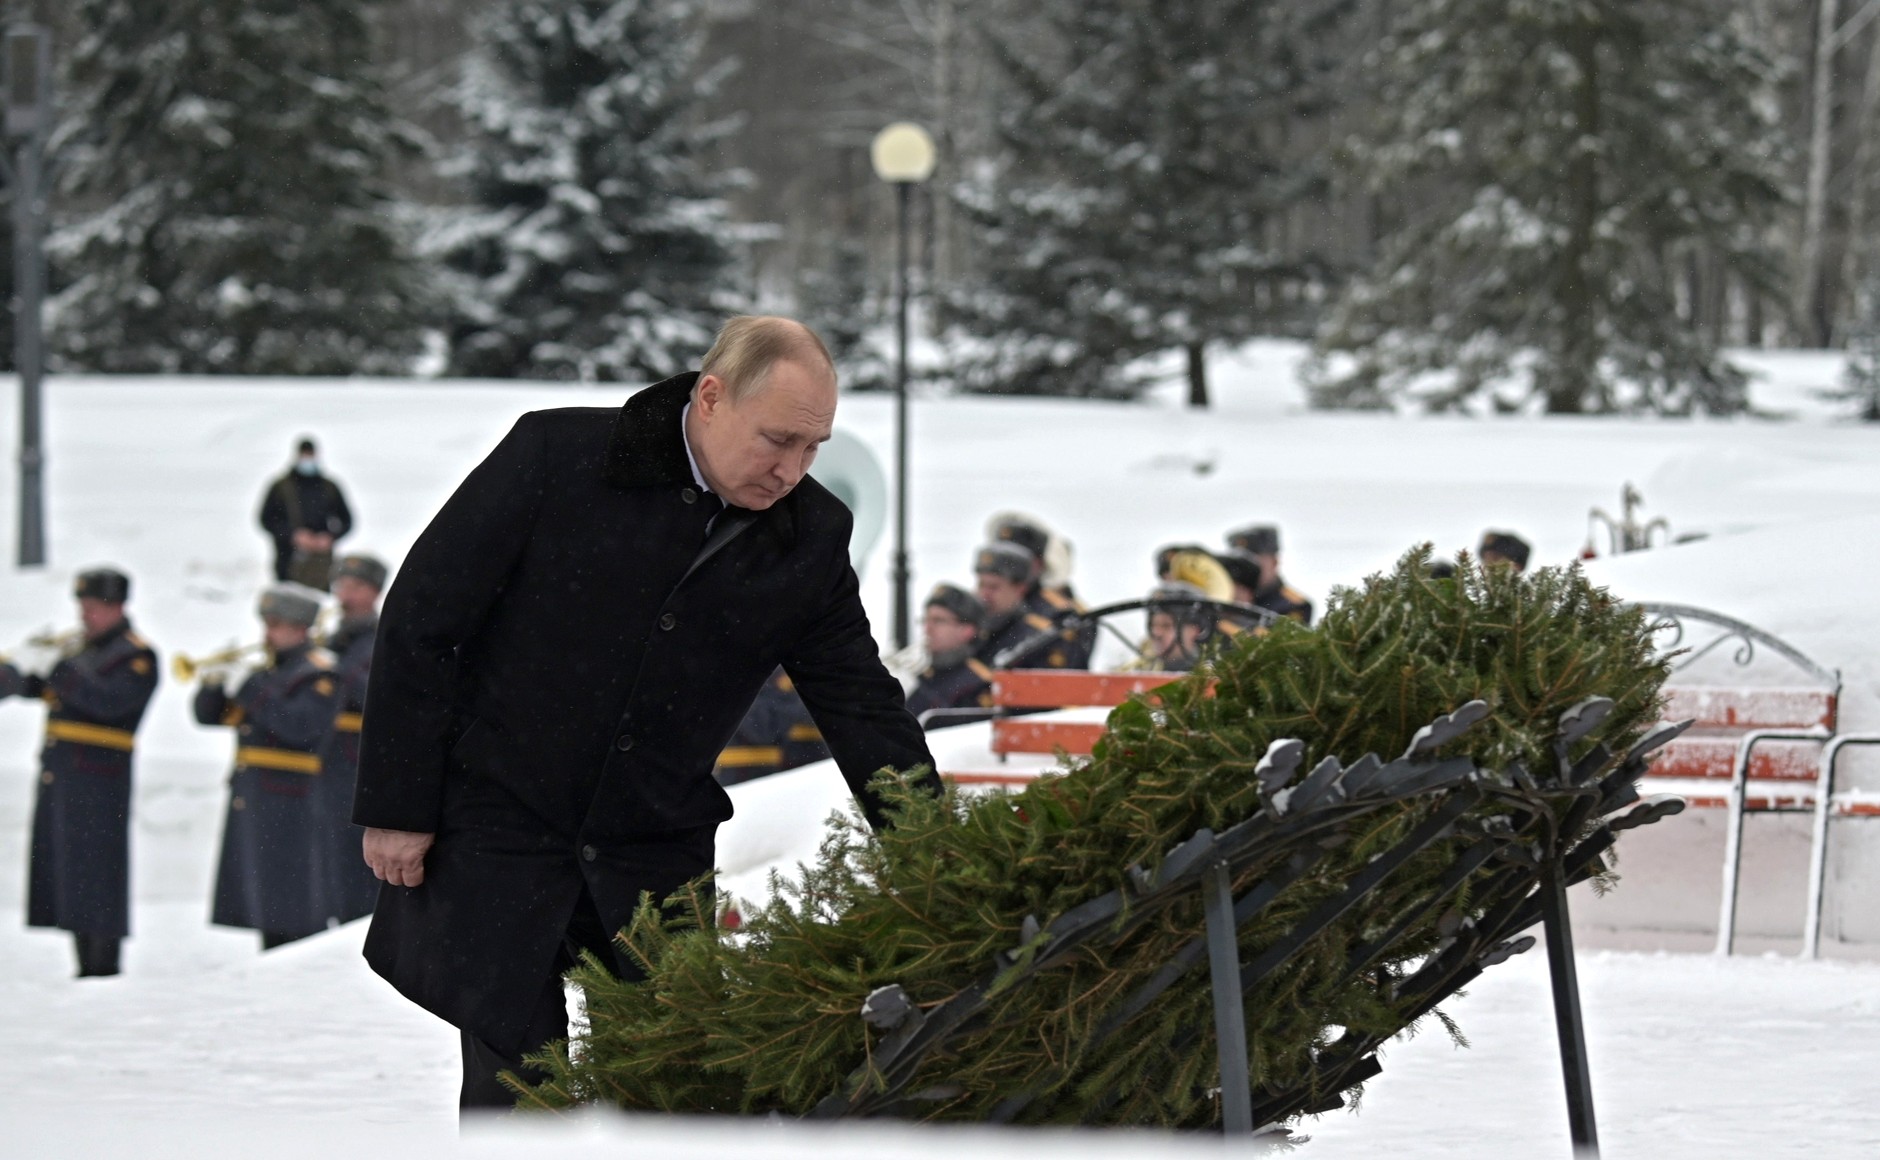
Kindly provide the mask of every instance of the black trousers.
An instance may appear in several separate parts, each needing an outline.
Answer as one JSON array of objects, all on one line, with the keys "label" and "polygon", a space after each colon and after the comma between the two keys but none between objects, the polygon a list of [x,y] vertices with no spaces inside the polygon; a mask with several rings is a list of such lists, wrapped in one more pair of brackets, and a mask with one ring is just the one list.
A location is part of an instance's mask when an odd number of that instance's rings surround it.
[{"label": "black trousers", "polygon": [[550,1041],[568,1037],[569,1029],[562,976],[578,962],[581,951],[589,951],[622,978],[639,979],[643,974],[617,950],[590,895],[584,890],[577,904],[556,959],[533,1008],[522,1045],[515,1055],[505,1054],[469,1032],[460,1030],[464,1066],[459,1109],[510,1109],[516,1104],[516,1094],[497,1078],[502,1071],[510,1071],[531,1084],[548,1078],[538,1070],[524,1065],[521,1057],[536,1052]]}]

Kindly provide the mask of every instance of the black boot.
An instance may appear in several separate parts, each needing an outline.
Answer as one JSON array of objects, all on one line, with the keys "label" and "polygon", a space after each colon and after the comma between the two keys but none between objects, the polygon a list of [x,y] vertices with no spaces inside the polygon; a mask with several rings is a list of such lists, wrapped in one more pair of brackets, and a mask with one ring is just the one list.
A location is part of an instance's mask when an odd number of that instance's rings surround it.
[{"label": "black boot", "polygon": [[74,932],[74,939],[78,963],[78,977],[99,977],[114,976],[120,974],[120,955],[121,941],[118,936]]}]

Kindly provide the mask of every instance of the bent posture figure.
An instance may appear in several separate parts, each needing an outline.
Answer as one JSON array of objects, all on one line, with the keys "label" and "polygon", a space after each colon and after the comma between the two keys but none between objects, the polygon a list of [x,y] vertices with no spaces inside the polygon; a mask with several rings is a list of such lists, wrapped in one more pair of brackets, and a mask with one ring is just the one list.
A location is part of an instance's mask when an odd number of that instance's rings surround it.
[{"label": "bent posture figure", "polygon": [[385,883],[364,950],[370,964],[406,996],[462,1030],[465,1107],[512,1104],[496,1073],[568,1030],[560,976],[583,948],[629,978],[635,972],[609,938],[627,922],[643,890],[658,899],[712,866],[714,829],[733,809],[712,774],[714,761],[771,671],[782,664],[873,822],[882,809],[864,787],[875,771],[932,763],[920,729],[904,709],[901,688],[880,663],[848,557],[851,513],[805,472],[831,432],[837,397],[833,364],[813,331],[783,318],[739,318],[727,324],[700,369],[636,393],[621,409],[577,408],[528,413],[459,488],[412,548],[386,601],[366,704],[354,820],[365,827],[365,857]]}]

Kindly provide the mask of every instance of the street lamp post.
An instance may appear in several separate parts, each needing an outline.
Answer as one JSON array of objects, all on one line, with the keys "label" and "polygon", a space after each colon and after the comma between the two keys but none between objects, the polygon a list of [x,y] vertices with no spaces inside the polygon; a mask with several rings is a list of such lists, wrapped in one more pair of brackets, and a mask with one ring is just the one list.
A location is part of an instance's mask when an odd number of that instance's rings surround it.
[{"label": "street lamp post", "polygon": [[917,124],[897,121],[881,130],[872,141],[871,160],[877,177],[894,185],[897,193],[897,264],[898,276],[896,412],[896,493],[894,566],[894,647],[905,650],[911,640],[908,587],[910,576],[907,542],[908,478],[909,278],[909,213],[912,187],[930,177],[936,161],[933,139]]},{"label": "street lamp post", "polygon": [[42,27],[23,25],[8,28],[5,37],[5,131],[18,144],[14,162],[8,174],[13,212],[15,361],[19,377],[21,402],[20,483],[18,563],[21,568],[45,564],[42,427],[42,307],[45,288],[45,269],[41,231],[41,161],[50,114],[49,85],[49,37]]}]

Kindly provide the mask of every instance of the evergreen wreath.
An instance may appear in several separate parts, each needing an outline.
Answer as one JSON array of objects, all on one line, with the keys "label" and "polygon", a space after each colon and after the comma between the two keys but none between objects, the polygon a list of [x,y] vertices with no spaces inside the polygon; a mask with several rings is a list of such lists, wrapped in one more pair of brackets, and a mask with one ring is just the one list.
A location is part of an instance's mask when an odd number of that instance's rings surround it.
[{"label": "evergreen wreath", "polygon": [[[1220,1122],[1208,972],[1190,971],[1138,1009],[1128,1001],[1202,935],[1199,895],[1152,909],[1124,904],[1106,930],[1032,969],[1062,918],[1110,891],[1137,901],[1199,831],[1220,833],[1279,808],[1270,755],[1287,738],[1295,757],[1282,771],[1295,790],[1324,759],[1408,753],[1424,726],[1475,700],[1486,714],[1428,756],[1467,759],[1478,773],[1529,797],[1552,842],[1508,845],[1494,864],[1459,863],[1467,842],[1507,826],[1506,805],[1477,804],[1246,993],[1248,1039],[1263,1120],[1337,1105],[1339,1092],[1376,1070],[1350,1067],[1353,1043],[1368,1053],[1430,1012],[1435,1000],[1401,987],[1479,921],[1505,929],[1523,900],[1509,893],[1505,861],[1556,859],[1599,826],[1599,815],[1630,801],[1647,730],[1659,719],[1666,668],[1643,612],[1590,585],[1575,567],[1525,574],[1463,560],[1452,577],[1431,576],[1427,545],[1357,588],[1336,591],[1317,629],[1282,621],[1183,679],[1117,708],[1088,762],[1013,793],[922,795],[903,776],[881,775],[897,823],[876,835],[855,815],[833,818],[815,864],[771,879],[772,895],[734,934],[713,928],[710,879],[697,880],[661,907],[649,896],[619,939],[648,975],[647,983],[624,983],[591,959],[571,976],[587,993],[587,1033],[531,1059],[550,1077],[533,1088],[512,1079],[524,1107],[561,1108],[597,1101],[630,1109],[802,1116],[839,1105],[924,1119],[1208,1127]],[[1314,839],[1313,858],[1239,931],[1242,962],[1254,960],[1364,869],[1434,817],[1447,795],[1425,792],[1368,804]],[[932,1013],[976,985],[974,1015],[891,1086],[876,1062],[894,1050],[887,1024],[858,1017],[873,994]],[[1295,841],[1236,865],[1236,898],[1301,850]],[[1563,719],[1599,697],[1612,702],[1601,717],[1559,748]],[[1504,942],[1471,948],[1476,969],[1521,948]],[[1527,772],[1559,767],[1563,777],[1540,787]],[[1606,873],[1589,854],[1577,877]]]}]

